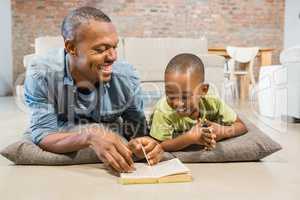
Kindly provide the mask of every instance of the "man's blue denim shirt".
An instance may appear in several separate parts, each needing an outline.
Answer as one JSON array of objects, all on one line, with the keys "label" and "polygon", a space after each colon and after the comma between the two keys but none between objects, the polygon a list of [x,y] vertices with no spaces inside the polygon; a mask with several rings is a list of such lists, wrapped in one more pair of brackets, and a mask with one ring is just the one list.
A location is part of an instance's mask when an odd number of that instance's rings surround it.
[{"label": "man's blue denim shirt", "polygon": [[30,110],[30,128],[32,141],[37,144],[47,135],[61,131],[66,127],[85,122],[104,123],[111,123],[121,119],[131,125],[132,136],[147,134],[147,126],[143,109],[143,102],[141,93],[140,82],[136,71],[132,66],[125,62],[116,61],[113,65],[113,71],[111,79],[109,82],[95,86],[95,94],[88,106],[83,109],[78,104],[78,91],[70,74],[68,64],[68,54],[62,49],[54,49],[43,55],[38,55],[31,60],[27,68],[25,83],[25,100]]}]

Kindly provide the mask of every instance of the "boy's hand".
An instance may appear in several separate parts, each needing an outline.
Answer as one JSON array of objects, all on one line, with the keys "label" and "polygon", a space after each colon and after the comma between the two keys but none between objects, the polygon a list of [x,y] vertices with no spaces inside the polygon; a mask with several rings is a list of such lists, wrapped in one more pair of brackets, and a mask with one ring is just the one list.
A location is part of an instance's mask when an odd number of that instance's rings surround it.
[{"label": "boy's hand", "polygon": [[215,136],[216,141],[220,141],[219,140],[222,136],[222,131],[224,128],[225,127],[220,124],[213,122],[207,120],[208,127],[210,128],[212,134],[216,135]]},{"label": "boy's hand", "polygon": [[150,163],[152,165],[156,164],[162,159],[164,151],[158,142],[151,138],[146,136],[147,137],[141,137],[130,140],[128,144],[130,150],[139,158],[144,158],[144,155],[142,149],[142,145],[143,145]]},{"label": "boy's hand", "polygon": [[216,144],[216,135],[212,132],[210,127],[202,127],[201,124],[197,123],[190,131],[191,132],[189,132],[192,143],[193,144],[198,144],[203,145],[209,150],[215,148]]}]

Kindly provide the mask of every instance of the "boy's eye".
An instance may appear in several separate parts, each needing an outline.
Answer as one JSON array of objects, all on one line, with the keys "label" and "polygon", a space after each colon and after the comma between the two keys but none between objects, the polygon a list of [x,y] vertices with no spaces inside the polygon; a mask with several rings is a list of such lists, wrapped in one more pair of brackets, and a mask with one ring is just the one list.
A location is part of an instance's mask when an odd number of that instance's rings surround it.
[{"label": "boy's eye", "polygon": [[170,100],[174,100],[176,98],[171,96],[170,96],[166,97]]},{"label": "boy's eye", "polygon": [[185,96],[180,97],[183,99],[181,100],[188,100],[188,98],[189,97]]}]

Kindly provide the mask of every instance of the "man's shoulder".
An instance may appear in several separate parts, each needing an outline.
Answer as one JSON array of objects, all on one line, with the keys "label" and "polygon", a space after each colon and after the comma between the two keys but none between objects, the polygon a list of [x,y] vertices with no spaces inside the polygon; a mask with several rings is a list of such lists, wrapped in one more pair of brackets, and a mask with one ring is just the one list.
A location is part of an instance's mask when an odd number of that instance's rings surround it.
[{"label": "man's shoulder", "polygon": [[64,68],[65,60],[65,53],[63,48],[59,48],[55,49],[52,49],[46,52],[46,53],[34,55],[32,59],[29,61],[26,72],[29,73],[38,74],[42,76],[48,74],[46,73],[50,73],[63,72]]},{"label": "man's shoulder", "polygon": [[121,60],[119,61],[118,59],[113,65],[113,69],[112,78],[126,84],[129,84],[130,86],[134,86],[138,85],[140,81],[139,76],[137,71],[132,65],[125,61]]},{"label": "man's shoulder", "polygon": [[131,77],[140,79],[139,78],[139,73],[133,65],[124,60],[117,60],[113,65],[113,74],[117,76],[124,77]]}]

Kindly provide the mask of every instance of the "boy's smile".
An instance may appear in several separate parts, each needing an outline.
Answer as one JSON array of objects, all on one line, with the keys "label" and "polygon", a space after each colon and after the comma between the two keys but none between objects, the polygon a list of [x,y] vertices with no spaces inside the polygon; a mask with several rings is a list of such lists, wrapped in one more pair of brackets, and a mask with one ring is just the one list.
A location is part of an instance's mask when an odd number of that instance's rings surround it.
[{"label": "boy's smile", "polygon": [[200,97],[206,93],[205,90],[202,90],[200,81],[199,76],[189,73],[170,72],[165,75],[165,87],[167,102],[171,108],[175,110],[180,116],[195,118],[199,115],[199,103]]}]

